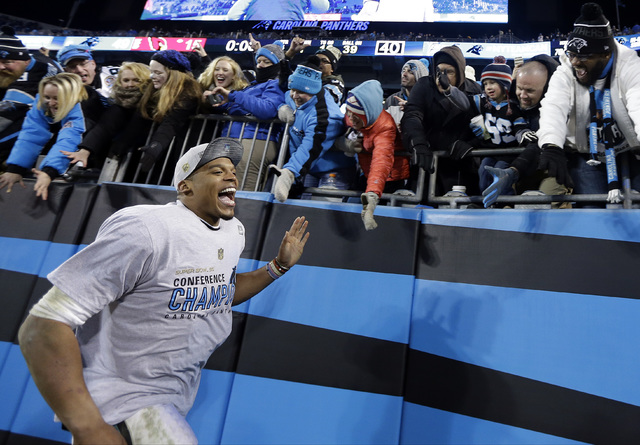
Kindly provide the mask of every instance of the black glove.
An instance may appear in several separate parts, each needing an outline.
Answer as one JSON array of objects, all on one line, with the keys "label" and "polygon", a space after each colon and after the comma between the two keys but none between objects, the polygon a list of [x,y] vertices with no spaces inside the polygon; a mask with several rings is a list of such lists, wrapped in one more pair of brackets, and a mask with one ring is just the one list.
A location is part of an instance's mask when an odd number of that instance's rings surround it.
[{"label": "black glove", "polygon": [[155,141],[147,145],[139,148],[142,154],[140,161],[142,171],[147,172],[151,169],[155,162],[162,152],[162,147],[160,143]]},{"label": "black glove", "polygon": [[453,160],[459,160],[465,157],[474,147],[467,142],[460,140],[456,140],[451,146],[449,152],[450,158]]},{"label": "black glove", "polygon": [[483,201],[485,208],[487,208],[494,204],[499,196],[505,194],[508,189],[512,187],[515,182],[517,182],[519,175],[518,171],[513,168],[502,169],[488,166],[484,166],[485,170],[493,176],[493,183],[483,191],[482,194],[484,196]]},{"label": "black glove", "polygon": [[413,150],[412,163],[422,168],[427,172],[431,174],[434,173],[433,162],[433,154],[430,149],[429,145],[414,145]]},{"label": "black glove", "polygon": [[539,164],[539,170],[548,171],[549,176],[556,178],[556,181],[561,185],[565,185],[572,188],[573,184],[567,165],[567,159],[563,149],[555,145],[549,144],[544,144],[540,155]]}]

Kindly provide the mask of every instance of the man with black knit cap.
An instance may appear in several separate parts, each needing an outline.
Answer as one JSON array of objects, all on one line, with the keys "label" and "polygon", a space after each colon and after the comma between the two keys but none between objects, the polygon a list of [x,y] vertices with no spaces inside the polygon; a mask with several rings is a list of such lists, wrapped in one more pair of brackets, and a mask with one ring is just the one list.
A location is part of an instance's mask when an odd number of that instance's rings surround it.
[{"label": "man with black knit cap", "polygon": [[344,81],[341,75],[335,73],[337,70],[337,66],[342,54],[340,50],[333,46],[329,46],[316,52],[315,54],[320,61],[320,66],[322,73],[322,86],[329,91],[333,97],[337,104],[341,104],[343,101],[345,88]]},{"label": "man with black knit cap", "polygon": [[16,37],[13,28],[4,25],[0,34],[0,162],[4,161],[8,156],[16,140],[25,117],[35,100],[39,83],[42,78],[54,75],[59,71],[54,65],[41,62],[32,57],[21,40]]},{"label": "man with black knit cap", "polygon": [[537,133],[541,149],[540,168],[547,170],[561,184],[574,184],[574,194],[608,194],[608,202],[615,203],[623,199],[619,166],[622,158],[628,161],[632,188],[640,191],[640,162],[629,149],[640,145],[638,138],[640,134],[640,60],[634,51],[616,42],[609,23],[598,4],[588,2],[582,6],[580,17],[576,20],[566,48],[565,54],[561,55],[561,64],[552,77],[540,111],[540,128]]},{"label": "man with black knit cap", "polygon": [[[435,73],[433,77],[429,76],[421,77],[413,88],[405,107],[401,123],[404,148],[414,154],[413,163],[433,173],[433,151],[448,150],[455,141],[461,139],[467,140],[473,137],[469,124],[471,116],[467,108],[461,108],[453,98],[456,91],[471,95],[481,92],[480,86],[475,82],[465,77],[465,60],[459,46],[447,46],[435,53],[432,60]],[[439,158],[436,193],[443,194],[461,181],[469,193],[479,192],[476,171],[470,158],[458,162],[445,158]]]}]

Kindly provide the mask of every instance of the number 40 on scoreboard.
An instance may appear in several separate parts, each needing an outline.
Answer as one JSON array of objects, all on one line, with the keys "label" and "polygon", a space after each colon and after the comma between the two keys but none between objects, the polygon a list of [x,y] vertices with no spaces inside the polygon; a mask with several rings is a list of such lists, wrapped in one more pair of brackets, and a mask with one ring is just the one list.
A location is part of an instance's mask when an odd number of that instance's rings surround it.
[{"label": "number 40 on scoreboard", "polygon": [[376,41],[375,51],[375,55],[404,55],[405,47],[405,41]]}]

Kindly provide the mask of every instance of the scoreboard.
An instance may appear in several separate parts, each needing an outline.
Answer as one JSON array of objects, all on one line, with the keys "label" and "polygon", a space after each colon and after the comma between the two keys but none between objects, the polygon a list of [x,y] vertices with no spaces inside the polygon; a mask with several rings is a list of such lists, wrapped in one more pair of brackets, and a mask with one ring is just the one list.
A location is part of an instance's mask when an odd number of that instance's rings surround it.
[{"label": "scoreboard", "polygon": [[[418,58],[432,56],[443,47],[453,45],[459,46],[466,59],[490,59],[499,55],[511,60],[519,56],[525,59],[541,54],[556,56],[566,43],[561,41],[545,42],[511,43],[476,42],[463,41],[459,42],[384,40],[349,40],[327,39],[310,39],[304,41],[310,46],[304,50],[302,54],[312,54],[319,50],[331,46],[338,48],[346,56],[388,56]],[[156,51],[162,49],[173,49],[179,51],[193,51],[197,43],[211,54],[251,53],[251,48],[247,39],[212,39],[201,37],[92,37],[92,51]],[[69,44],[79,44],[89,38],[85,36],[43,36],[24,35],[19,37],[30,50],[36,50],[43,46],[55,51]],[[615,36],[618,42],[636,50],[640,50],[640,35],[630,35],[626,36]],[[273,43],[273,39],[261,41],[262,45]],[[281,39],[287,49],[289,40]]]}]

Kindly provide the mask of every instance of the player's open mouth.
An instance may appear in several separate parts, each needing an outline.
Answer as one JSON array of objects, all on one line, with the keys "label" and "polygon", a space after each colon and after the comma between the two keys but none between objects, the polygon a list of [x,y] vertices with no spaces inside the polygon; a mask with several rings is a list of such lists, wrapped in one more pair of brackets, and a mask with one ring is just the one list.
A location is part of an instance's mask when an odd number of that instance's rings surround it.
[{"label": "player's open mouth", "polygon": [[220,201],[226,206],[230,207],[234,207],[235,205],[235,198],[236,188],[234,187],[227,187],[218,194],[219,198]]},{"label": "player's open mouth", "polygon": [[587,75],[587,70],[583,68],[579,69],[576,68],[575,71],[576,76],[578,79],[582,79],[586,77]]}]

